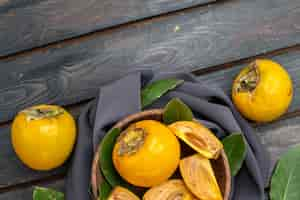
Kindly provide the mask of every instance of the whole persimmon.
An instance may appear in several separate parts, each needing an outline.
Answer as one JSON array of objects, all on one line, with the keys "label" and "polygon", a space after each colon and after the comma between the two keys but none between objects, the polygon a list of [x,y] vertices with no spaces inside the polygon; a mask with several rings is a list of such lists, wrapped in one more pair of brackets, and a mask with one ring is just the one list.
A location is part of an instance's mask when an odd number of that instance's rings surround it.
[{"label": "whole persimmon", "polygon": [[16,153],[22,162],[29,167],[36,170],[49,170],[57,167],[63,164],[72,152],[76,137],[76,125],[72,116],[65,110],[59,106],[51,105],[38,105],[24,110],[18,113],[14,120],[12,125],[11,138],[13,147]]},{"label": "whole persimmon", "polygon": [[161,183],[167,180],[175,171],[179,164],[180,158],[180,145],[178,140],[169,128],[160,122],[152,120],[142,120],[131,125],[121,133],[113,149],[113,162],[116,169],[120,175],[122,177],[128,182],[136,186],[145,187],[150,187]]},{"label": "whole persimmon", "polygon": [[244,117],[257,122],[268,122],[276,119],[286,112],[292,100],[293,94],[293,86],[289,75],[285,69],[279,64],[271,60],[263,59],[257,59],[240,72],[234,81],[232,89],[232,99],[237,108]]}]

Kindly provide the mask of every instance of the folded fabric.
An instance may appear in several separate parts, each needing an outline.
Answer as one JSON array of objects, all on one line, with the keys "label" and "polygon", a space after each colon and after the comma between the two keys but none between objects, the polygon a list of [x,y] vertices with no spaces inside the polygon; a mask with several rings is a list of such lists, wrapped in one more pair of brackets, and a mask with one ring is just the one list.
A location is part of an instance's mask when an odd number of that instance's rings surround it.
[{"label": "folded fabric", "polygon": [[179,98],[191,108],[196,118],[207,126],[220,138],[238,132],[244,134],[247,144],[247,155],[243,166],[239,173],[233,180],[231,195],[231,200],[264,200],[264,190],[269,181],[270,164],[268,156],[262,144],[249,124],[242,118],[233,105],[229,97],[220,89],[200,82],[191,74],[179,73],[162,73],[154,74],[150,72],[136,72],[130,74],[123,78],[113,82],[100,88],[98,97],[84,108],[78,120],[78,135],[77,142],[70,167],[68,173],[66,184],[66,200],[86,200],[90,199],[90,185],[91,167],[94,153],[97,149],[98,144],[106,133],[116,122],[130,114],[141,111],[141,103],[140,96],[141,88],[146,84],[156,80],[168,78],[178,78],[186,81],[182,84],[162,97],[146,109],[155,108],[162,108],[171,99],[175,97]]}]

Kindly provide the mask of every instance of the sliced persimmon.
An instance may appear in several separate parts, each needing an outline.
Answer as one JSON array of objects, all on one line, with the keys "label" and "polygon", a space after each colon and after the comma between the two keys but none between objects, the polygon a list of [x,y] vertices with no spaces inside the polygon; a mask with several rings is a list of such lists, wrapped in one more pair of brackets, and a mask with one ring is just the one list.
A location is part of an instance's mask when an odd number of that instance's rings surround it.
[{"label": "sliced persimmon", "polygon": [[120,186],[116,186],[112,191],[108,198],[108,200],[140,200],[138,196],[137,196],[133,193],[127,189]]},{"label": "sliced persimmon", "polygon": [[199,153],[185,158],[180,161],[180,171],[183,178],[184,182],[189,190],[198,198],[202,200],[222,200],[223,198],[212,167],[210,161],[206,158],[202,157]]},{"label": "sliced persimmon", "polygon": [[194,121],[178,121],[168,126],[173,132],[174,134],[197,152],[203,156],[209,159],[217,159],[220,153],[223,148],[223,146],[220,140],[207,128],[203,125],[198,122]]},{"label": "sliced persimmon", "polygon": [[143,200],[196,200],[196,198],[186,187],[183,181],[179,179],[172,179],[174,180],[169,180],[159,185],[153,187],[147,191],[144,195]]}]

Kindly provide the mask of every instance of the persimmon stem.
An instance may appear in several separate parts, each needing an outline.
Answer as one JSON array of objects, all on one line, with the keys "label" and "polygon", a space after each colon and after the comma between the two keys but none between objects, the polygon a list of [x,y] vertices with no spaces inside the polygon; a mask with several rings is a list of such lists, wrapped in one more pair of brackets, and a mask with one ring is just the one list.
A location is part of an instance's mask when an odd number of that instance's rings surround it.
[{"label": "persimmon stem", "polygon": [[46,118],[50,118],[58,116],[64,113],[63,109],[58,108],[52,109],[54,108],[29,108],[24,110],[21,112],[25,114],[28,121],[42,119]]},{"label": "persimmon stem", "polygon": [[130,128],[122,133],[118,139],[118,141],[120,144],[120,146],[118,154],[121,156],[126,154],[127,155],[131,155],[137,152],[139,149],[144,143],[146,135],[146,131],[142,128],[133,127],[135,128]]},{"label": "persimmon stem", "polygon": [[254,62],[249,65],[248,70],[245,74],[238,79],[237,88],[237,92],[252,92],[257,86],[258,85],[260,76],[259,73],[257,65],[255,62]]}]

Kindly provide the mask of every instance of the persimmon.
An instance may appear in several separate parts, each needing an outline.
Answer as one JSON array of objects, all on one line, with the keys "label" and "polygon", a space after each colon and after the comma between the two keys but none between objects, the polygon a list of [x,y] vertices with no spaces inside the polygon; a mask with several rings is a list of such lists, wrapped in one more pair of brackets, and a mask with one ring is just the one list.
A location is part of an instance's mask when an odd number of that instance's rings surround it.
[{"label": "persimmon", "polygon": [[200,123],[195,121],[179,121],[171,124],[169,127],[177,137],[178,137],[197,152],[203,156],[209,159],[217,159],[220,153],[223,148],[223,145],[217,137],[207,128]]},{"label": "persimmon", "polygon": [[258,122],[268,122],[276,119],[286,112],[292,100],[293,94],[293,86],[289,75],[283,67],[277,63],[273,61],[265,59],[258,59],[253,62],[242,70],[235,79],[232,88],[232,98],[234,103],[243,116],[251,120]]},{"label": "persimmon", "polygon": [[161,183],[167,180],[174,172],[179,165],[180,157],[180,145],[178,140],[176,137],[168,127],[158,121],[150,120],[142,120],[131,125],[121,133],[113,149],[113,162],[116,169],[120,175],[122,177],[128,182],[136,186],[145,187],[150,187]]},{"label": "persimmon", "polygon": [[23,163],[29,167],[36,170],[49,170],[57,167],[63,164],[72,152],[76,137],[76,125],[72,116],[65,110],[59,106],[51,105],[38,105],[24,110],[18,113],[14,120],[12,125],[11,138],[14,150]]}]

